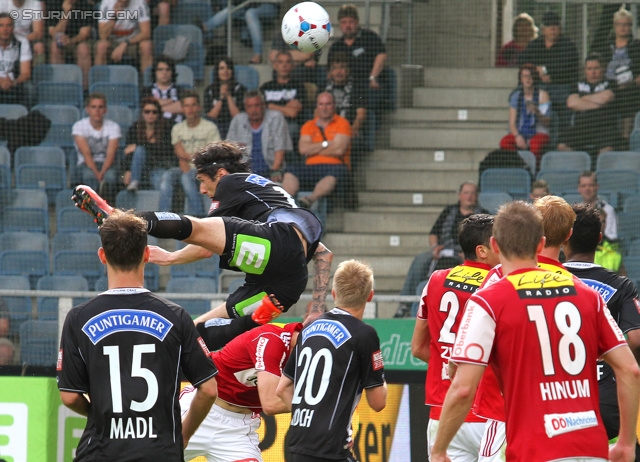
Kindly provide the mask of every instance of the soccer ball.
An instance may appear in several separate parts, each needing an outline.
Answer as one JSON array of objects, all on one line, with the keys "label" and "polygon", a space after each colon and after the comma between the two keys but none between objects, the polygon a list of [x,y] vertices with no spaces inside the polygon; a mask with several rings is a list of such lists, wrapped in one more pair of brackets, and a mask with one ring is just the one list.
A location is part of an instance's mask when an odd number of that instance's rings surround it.
[{"label": "soccer ball", "polygon": [[323,7],[314,2],[303,2],[292,7],[283,17],[281,30],[283,38],[287,44],[303,52],[314,52],[319,50],[326,44],[329,39],[331,31],[331,24],[329,15]]}]

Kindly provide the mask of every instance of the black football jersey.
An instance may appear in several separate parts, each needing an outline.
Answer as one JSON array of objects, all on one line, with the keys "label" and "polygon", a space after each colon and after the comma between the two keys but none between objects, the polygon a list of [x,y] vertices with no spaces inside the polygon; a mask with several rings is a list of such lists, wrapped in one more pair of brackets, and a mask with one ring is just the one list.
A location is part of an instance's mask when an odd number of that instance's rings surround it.
[{"label": "black football jersey", "polygon": [[182,308],[144,289],[127,288],[110,290],[87,302],[72,309],[65,320],[62,335],[57,367],[58,386],[61,391],[87,393],[91,403],[87,425],[77,450],[77,461],[183,461],[180,409],[177,395],[180,389],[179,374],[180,368],[189,381],[196,386],[216,375],[217,371],[190,317]]},{"label": "black football jersey", "polygon": [[266,222],[268,215],[276,208],[297,208],[294,199],[279,185],[259,175],[251,173],[236,173],[223,176],[219,181],[209,211],[209,216],[223,216],[236,217],[247,220]]},{"label": "black football jersey", "polygon": [[291,452],[329,459],[345,459],[352,454],[348,448],[353,438],[351,422],[353,412],[360,399],[363,389],[384,385],[384,367],[378,335],[373,328],[341,309],[336,308],[317,319],[302,331],[283,373],[294,381],[294,392],[292,404],[292,417],[288,437],[288,444]]}]

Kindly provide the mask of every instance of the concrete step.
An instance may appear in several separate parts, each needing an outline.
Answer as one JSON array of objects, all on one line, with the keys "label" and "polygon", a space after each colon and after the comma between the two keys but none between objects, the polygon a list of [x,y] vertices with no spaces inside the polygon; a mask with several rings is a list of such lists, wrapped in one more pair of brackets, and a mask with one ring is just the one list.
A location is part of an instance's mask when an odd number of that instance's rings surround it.
[{"label": "concrete step", "polygon": [[476,182],[478,177],[477,171],[473,170],[459,171],[454,170],[446,171],[387,171],[373,170],[366,173],[366,191],[390,191],[399,192],[403,191],[414,192],[438,191],[445,192],[456,191],[460,184],[466,181]]},{"label": "concrete step", "polygon": [[406,149],[382,149],[376,150],[370,155],[371,162],[392,162],[400,165],[405,164],[411,165],[417,163],[423,163],[428,166],[444,164],[454,165],[455,164],[466,165],[470,168],[477,169],[479,162],[483,160],[487,155],[488,151],[484,149],[457,149],[453,148],[444,150]]},{"label": "concrete step", "polygon": [[466,130],[450,129],[427,130],[423,128],[392,127],[390,131],[390,148],[419,148],[446,149],[485,149],[489,150],[498,148],[501,138],[506,134],[506,130],[502,129],[470,129]]},{"label": "concrete step", "polygon": [[[403,280],[415,255],[410,256],[377,256],[366,259],[367,263],[371,265],[376,279],[383,277],[394,277]],[[342,254],[334,255],[332,266],[334,269],[343,261],[353,259],[366,260],[363,256],[356,253]]]},{"label": "concrete step", "polygon": [[343,232],[348,233],[360,233],[366,230],[370,234],[415,234],[428,232],[435,222],[442,209],[441,207],[433,207],[429,211],[401,212],[403,213],[385,212],[345,212],[344,217],[344,225]]},{"label": "concrete step", "polygon": [[457,187],[456,190],[446,191],[439,191],[397,192],[383,192],[367,191],[361,192],[358,194],[360,207],[395,206],[424,205],[444,208],[445,205],[451,204],[457,202]]},{"label": "concrete step", "polygon": [[518,69],[504,68],[425,68],[424,73],[424,78],[425,86],[430,87],[479,88],[477,87],[492,88],[501,88],[512,89],[517,86],[517,81]]},{"label": "concrete step", "polygon": [[415,88],[413,92],[413,106],[416,108],[430,108],[434,107],[467,109],[472,108],[501,108],[504,110],[505,120],[507,120],[508,110],[508,99],[511,89],[499,89],[489,88],[485,89],[469,88]]},{"label": "concrete step", "polygon": [[417,122],[446,121],[480,121],[484,122],[489,121],[500,122],[504,124],[508,124],[508,110],[506,106],[499,108],[471,108],[465,109],[443,108],[402,108],[397,110],[391,117],[392,122],[396,123]]},{"label": "concrete step", "polygon": [[394,127],[403,128],[419,128],[425,130],[501,130],[506,134],[508,131],[507,123],[503,121],[498,122],[492,121],[487,121],[483,122],[479,121],[412,121],[394,124]]},{"label": "concrete step", "polygon": [[428,240],[428,233],[398,235],[394,234],[342,233],[330,233],[323,237],[322,242],[335,254],[381,255],[384,256],[414,256],[421,249],[426,249],[429,247]]}]

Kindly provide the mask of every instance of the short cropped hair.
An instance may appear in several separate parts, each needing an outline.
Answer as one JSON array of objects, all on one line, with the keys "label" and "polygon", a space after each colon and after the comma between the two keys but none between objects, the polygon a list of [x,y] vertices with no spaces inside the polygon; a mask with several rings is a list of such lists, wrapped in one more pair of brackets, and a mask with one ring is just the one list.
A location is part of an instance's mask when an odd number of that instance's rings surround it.
[{"label": "short cropped hair", "polygon": [[475,187],[477,193],[478,188],[477,184],[473,182],[469,181],[465,181],[459,186],[458,193],[460,193],[466,184],[467,185],[471,185]]},{"label": "short cropped hair", "polygon": [[500,207],[494,221],[493,232],[493,236],[497,243],[501,254],[507,259],[516,257],[521,258],[535,258],[540,240],[544,235],[542,214],[532,205],[522,201],[515,201],[504,204]]},{"label": "short cropped hair", "polygon": [[359,21],[358,11],[356,6],[352,4],[344,4],[339,8],[338,15],[338,21],[344,18],[351,18],[355,19]]},{"label": "short cropped hair", "polygon": [[147,245],[147,224],[145,220],[134,214],[132,210],[126,211],[118,209],[114,209],[113,213],[105,220],[99,230],[102,246],[104,250],[106,259],[110,266],[120,271],[133,271],[143,263],[144,251]]},{"label": "short cropped hair", "polygon": [[549,186],[547,182],[543,179],[539,179],[532,182],[531,189],[545,189],[547,195],[550,194]]},{"label": "short cropped hair", "polygon": [[603,55],[598,52],[589,52],[585,59],[585,64],[590,61],[598,61],[601,66],[604,65]]},{"label": "short cropped hair", "polygon": [[579,176],[578,181],[578,185],[580,184],[580,180],[583,178],[588,178],[593,179],[594,182],[597,186],[597,174],[596,176],[595,172],[587,171],[583,171]]},{"label": "short cropped hair", "polygon": [[571,206],[576,215],[576,220],[573,229],[573,233],[568,242],[573,252],[582,254],[595,253],[600,241],[600,235],[604,219],[600,211],[585,203],[581,203]]},{"label": "short cropped hair", "polygon": [[465,259],[473,261],[477,261],[476,248],[479,245],[489,246],[493,228],[494,218],[492,215],[484,214],[473,214],[461,222],[458,229],[459,232],[458,237],[459,243],[463,251]]},{"label": "short cropped hair", "polygon": [[244,99],[245,101],[252,98],[260,98],[263,104],[264,102],[265,104],[265,99],[264,95],[261,91],[257,89],[252,89],[254,90],[247,90],[244,95]]},{"label": "short cropped hair", "polygon": [[359,308],[365,305],[370,294],[374,286],[374,280],[372,268],[368,264],[355,260],[346,260],[339,265],[333,277],[333,289],[335,292],[335,303],[337,307],[352,308]]},{"label": "short cropped hair", "polygon": [[201,103],[200,96],[198,92],[194,90],[186,90],[180,94],[180,101],[183,102],[187,99],[190,98],[195,98],[199,106]]},{"label": "short cropped hair", "polygon": [[91,101],[95,99],[97,99],[102,100],[106,107],[107,103],[107,98],[105,94],[100,92],[91,92],[85,100],[85,107],[89,106]]},{"label": "short cropped hair", "polygon": [[558,247],[564,243],[574,224],[576,217],[575,213],[569,204],[562,198],[558,196],[549,195],[538,199],[534,202],[534,206],[539,210],[543,218],[544,234],[546,238],[546,242],[545,247]]},{"label": "short cropped hair", "polygon": [[213,179],[220,168],[224,168],[230,173],[249,173],[251,170],[249,161],[243,160],[244,154],[244,149],[236,143],[228,141],[220,141],[218,142],[210,143],[197,151],[193,156],[193,160],[197,173],[205,175]]}]

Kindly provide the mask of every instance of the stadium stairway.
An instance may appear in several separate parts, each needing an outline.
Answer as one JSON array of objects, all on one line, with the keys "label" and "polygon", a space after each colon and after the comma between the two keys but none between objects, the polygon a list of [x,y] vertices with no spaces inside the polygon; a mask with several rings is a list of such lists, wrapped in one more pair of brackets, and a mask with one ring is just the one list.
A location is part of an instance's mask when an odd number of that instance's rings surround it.
[{"label": "stadium stairway", "polygon": [[[400,109],[387,120],[386,142],[389,146],[373,152],[366,172],[365,187],[359,194],[359,210],[339,212],[330,215],[323,241],[334,253],[333,269],[341,262],[350,258],[358,258],[370,262],[376,274],[376,294],[398,294],[413,257],[428,248],[428,233],[444,206],[457,201],[457,189],[463,181],[478,182],[478,165],[488,152],[498,147],[500,139],[508,132],[508,97],[517,80],[517,69],[456,69],[426,68],[424,74],[424,87],[413,89],[413,107]],[[378,317],[391,317],[395,312],[397,302],[377,302]]]}]

